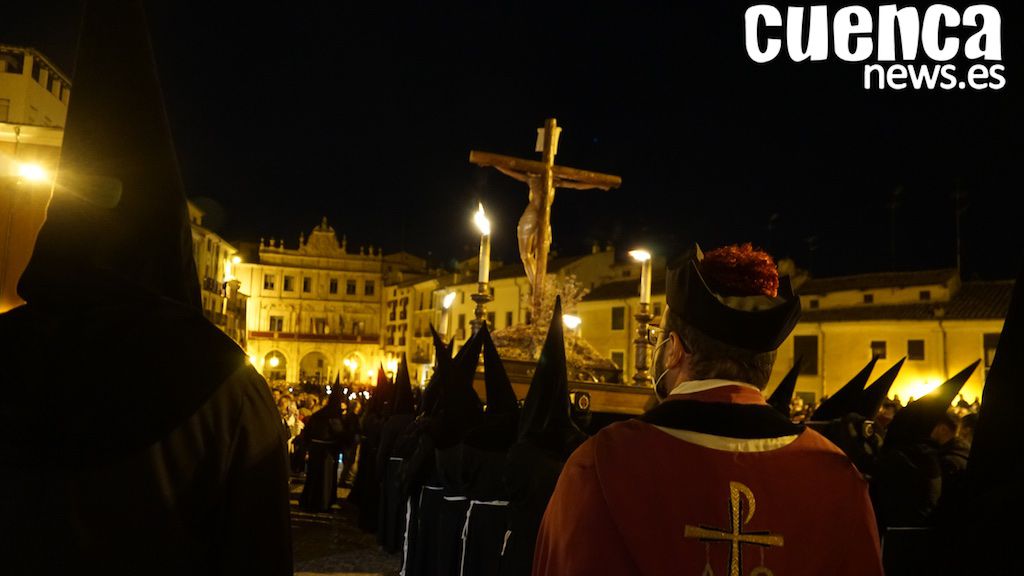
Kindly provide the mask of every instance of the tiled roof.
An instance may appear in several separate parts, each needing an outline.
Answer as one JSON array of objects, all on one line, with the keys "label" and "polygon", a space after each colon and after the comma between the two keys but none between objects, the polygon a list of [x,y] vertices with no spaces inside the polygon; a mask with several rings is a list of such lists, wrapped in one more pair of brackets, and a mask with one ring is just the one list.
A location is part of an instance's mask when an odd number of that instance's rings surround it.
[{"label": "tiled roof", "polygon": [[882,288],[896,288],[916,286],[943,285],[957,276],[956,268],[910,272],[875,273],[838,277],[809,279],[799,286],[797,292],[803,295],[823,294],[846,290],[868,290]]},{"label": "tiled roof", "polygon": [[[612,282],[596,287],[587,294],[582,301],[618,300],[639,297],[639,277],[630,279]],[[652,275],[652,279],[651,294],[656,295],[665,294],[665,277],[663,273]]]},{"label": "tiled roof", "polygon": [[1014,281],[999,281],[995,282],[965,282],[949,301],[938,301],[890,305],[879,305],[869,304],[840,308],[831,308],[812,310],[804,308],[800,322],[876,321],[895,320],[963,320],[1004,319],[1007,313],[1013,290]]}]

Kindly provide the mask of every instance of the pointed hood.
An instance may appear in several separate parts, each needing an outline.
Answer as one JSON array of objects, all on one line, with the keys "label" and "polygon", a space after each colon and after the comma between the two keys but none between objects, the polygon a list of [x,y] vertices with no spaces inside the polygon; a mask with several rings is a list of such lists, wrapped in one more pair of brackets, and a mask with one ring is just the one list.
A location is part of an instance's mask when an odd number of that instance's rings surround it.
[{"label": "pointed hood", "polygon": [[861,398],[859,407],[856,411],[867,419],[874,420],[887,396],[889,391],[907,357],[903,357],[883,374],[865,390]]},{"label": "pointed hood", "polygon": [[898,411],[889,425],[884,440],[883,449],[888,450],[927,440],[938,421],[951,406],[952,402],[981,361],[977,360],[927,394],[912,402]]},{"label": "pointed hood", "polygon": [[486,402],[486,411],[488,415],[509,413],[518,414],[519,410],[519,403],[501,359],[489,331],[488,327],[485,323],[480,330],[484,360],[485,372]]},{"label": "pointed hood", "polygon": [[388,380],[386,373],[382,364],[378,368],[376,383],[367,412],[385,416],[389,415],[393,405],[394,399],[394,387],[391,381]]},{"label": "pointed hood", "polygon": [[394,406],[392,412],[393,415],[410,415],[415,413],[414,409],[412,387],[406,357],[403,352],[395,380],[394,389]]},{"label": "pointed hood", "polygon": [[442,449],[454,445],[461,441],[467,431],[480,423],[483,415],[483,405],[473,387],[473,381],[479,361],[482,343],[479,332],[466,342],[456,355],[449,369],[445,371],[440,382],[441,392],[435,412],[440,418],[441,432],[437,440],[437,448]]},{"label": "pointed hood", "polygon": [[587,437],[571,419],[563,328],[560,296],[556,298],[555,306],[550,326],[520,416],[518,441],[530,443],[566,457]]},{"label": "pointed hood", "polygon": [[[1009,308],[998,343],[996,352],[985,382],[978,418],[967,467],[972,508],[964,529],[971,537],[968,545],[974,544],[974,549],[1011,550],[1017,539],[1018,530],[993,530],[992,527],[1003,525],[1008,518],[1019,518],[1024,504],[1018,484],[1024,472],[1024,460],[1021,449],[1021,415],[1024,410],[1024,388],[1020,385],[1024,378],[1024,267],[1018,274]],[[972,554],[978,561],[978,574],[1006,574],[1012,571],[1004,554]]]},{"label": "pointed hood", "polygon": [[57,308],[143,297],[163,297],[201,309],[199,284],[193,259],[191,229],[177,159],[165,110],[142,2],[92,2],[86,2],[75,67],[74,95],[70,102],[55,187],[32,257],[20,281],[17,293],[29,303]]},{"label": "pointed hood", "polygon": [[493,452],[503,453],[517,441],[519,417],[519,405],[510,381],[485,323],[480,329],[478,336],[482,343],[484,362],[484,375],[487,401],[482,423],[468,432],[463,441],[465,445]]},{"label": "pointed hood", "polygon": [[439,398],[441,389],[440,383],[443,378],[442,373],[450,367],[452,361],[451,352],[454,340],[447,347],[431,322],[430,326],[435,352],[435,358],[434,369],[424,389],[422,400],[419,410],[420,414],[429,414],[433,412]]},{"label": "pointed hood", "polygon": [[784,377],[780,383],[773,392],[768,400],[768,404],[787,417],[791,417],[790,407],[802,362],[802,358],[797,358],[789,372]]},{"label": "pointed hood", "polygon": [[809,420],[821,422],[835,420],[860,409],[863,397],[864,389],[868,382],[872,371],[879,358],[874,355],[864,368],[860,371],[847,383],[834,394],[823,402],[814,412]]}]

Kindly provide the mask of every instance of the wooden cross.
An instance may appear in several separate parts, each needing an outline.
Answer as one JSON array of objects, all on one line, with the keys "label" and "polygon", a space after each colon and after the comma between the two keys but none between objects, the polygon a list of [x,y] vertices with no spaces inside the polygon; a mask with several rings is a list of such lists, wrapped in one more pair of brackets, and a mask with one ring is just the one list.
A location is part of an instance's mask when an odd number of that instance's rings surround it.
[{"label": "wooden cross", "polygon": [[[762,531],[752,532],[742,532],[742,525],[747,524],[754,514],[756,505],[754,495],[748,487],[738,482],[730,482],[730,497],[729,506],[730,528],[728,532],[720,529],[698,526],[685,525],[684,538],[697,538],[703,541],[724,541],[730,543],[729,576],[740,576],[742,569],[742,544],[753,544],[765,547],[774,546],[783,546],[783,536]],[[747,501],[746,516],[741,520],[743,509],[743,499]]]},{"label": "wooden cross", "polygon": [[470,152],[470,162],[483,167],[491,166],[505,174],[529,185],[530,189],[529,205],[521,218],[517,229],[521,259],[532,288],[533,304],[533,317],[537,318],[543,290],[549,250],[551,241],[550,212],[556,188],[595,189],[609,190],[621,186],[621,177],[561,166],[554,164],[560,130],[554,118],[546,119],[543,131],[542,161],[536,161],[474,150]]}]

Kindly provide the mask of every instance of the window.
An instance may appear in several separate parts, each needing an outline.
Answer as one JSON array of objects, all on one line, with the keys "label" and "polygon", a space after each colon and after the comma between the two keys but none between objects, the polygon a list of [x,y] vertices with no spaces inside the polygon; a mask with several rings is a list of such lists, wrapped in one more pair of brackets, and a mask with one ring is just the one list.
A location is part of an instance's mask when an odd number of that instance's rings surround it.
[{"label": "window", "polygon": [[345,320],[344,315],[339,315],[339,319],[338,323],[339,329],[339,333],[344,333],[345,327]]},{"label": "window", "polygon": [[881,359],[885,359],[887,350],[886,349],[887,345],[886,341],[871,341],[870,346],[872,355]]},{"label": "window", "polygon": [[346,286],[346,295],[356,295],[357,291],[357,285],[356,280],[352,279],[348,279]]},{"label": "window", "polygon": [[294,277],[285,275],[284,278],[283,287],[284,291],[294,291]]},{"label": "window", "polygon": [[657,317],[661,316],[662,312],[662,307],[661,303],[655,303],[653,306],[653,316]]},{"label": "window", "polygon": [[283,324],[284,316],[269,316],[269,327],[270,331],[275,332],[279,332],[283,331]]},{"label": "window", "polygon": [[373,296],[375,292],[375,283],[371,280],[367,280],[364,285],[364,296]]},{"label": "window", "polygon": [[931,298],[931,294],[929,290],[923,290],[919,292],[919,300],[924,301],[929,301]]},{"label": "window", "polygon": [[863,303],[866,304],[871,304],[875,301],[874,300],[873,294],[864,294],[863,297]]},{"label": "window", "polygon": [[458,330],[460,340],[464,336],[465,330],[466,318],[465,314],[459,314],[458,319]]},{"label": "window", "polygon": [[338,278],[331,278],[329,281],[329,290],[330,294],[338,294]]},{"label": "window", "polygon": [[266,290],[274,290],[275,288],[276,276],[271,274],[264,274],[264,281],[263,288]]},{"label": "window", "polygon": [[907,352],[908,360],[917,361],[921,361],[925,359],[925,344],[924,340],[907,340]]},{"label": "window", "polygon": [[511,327],[513,324],[513,312],[509,311],[505,313],[505,321],[506,327]]},{"label": "window", "polygon": [[303,277],[302,286],[302,291],[305,293],[310,293],[312,288],[312,278],[308,277]]},{"label": "window", "polygon": [[613,307],[611,311],[611,330],[623,330],[625,327],[625,307]]},{"label": "window", "polygon": [[212,250],[212,243],[210,238],[207,238],[206,243],[206,251],[209,252]]},{"label": "window", "polygon": [[613,363],[620,369],[624,369],[625,352],[620,350],[614,350],[610,352],[610,358]]},{"label": "window", "polygon": [[312,321],[312,330],[314,334],[323,335],[327,333],[327,320],[324,318],[313,318]]},{"label": "window", "polygon": [[809,302],[809,308],[812,309],[818,309],[820,305],[820,301],[817,299],[810,299]]},{"label": "window", "polygon": [[818,366],[818,335],[798,335],[793,338],[794,354],[794,358],[801,358],[801,363],[800,374],[805,375],[816,375],[819,373]]},{"label": "window", "polygon": [[985,372],[986,378],[990,369],[994,360],[999,341],[1000,333],[987,333],[983,335],[983,352]]},{"label": "window", "polygon": [[490,328],[490,329],[494,329],[494,325],[496,317],[495,312],[488,312],[487,315],[487,323]]}]

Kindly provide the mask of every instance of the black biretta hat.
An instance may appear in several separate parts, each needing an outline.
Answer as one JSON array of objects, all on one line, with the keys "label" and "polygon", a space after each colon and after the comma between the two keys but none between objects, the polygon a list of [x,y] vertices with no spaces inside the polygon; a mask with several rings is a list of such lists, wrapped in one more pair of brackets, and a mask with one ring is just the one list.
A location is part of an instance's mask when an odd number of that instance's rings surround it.
[{"label": "black biretta hat", "polygon": [[716,340],[732,346],[757,352],[769,352],[777,349],[791,332],[798,320],[800,313],[800,300],[794,293],[788,276],[779,278],[778,293],[777,297],[763,296],[737,296],[717,293],[710,288],[701,271],[701,265],[704,255],[698,245],[694,245],[668,266],[666,278],[666,299],[669,311],[688,325]]}]

